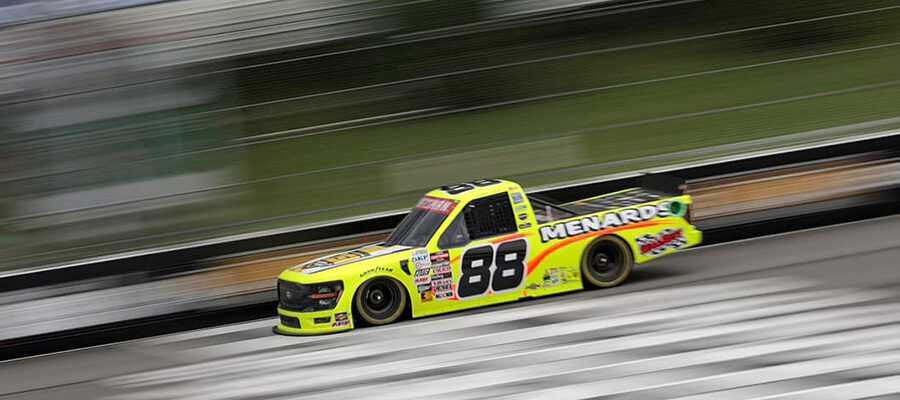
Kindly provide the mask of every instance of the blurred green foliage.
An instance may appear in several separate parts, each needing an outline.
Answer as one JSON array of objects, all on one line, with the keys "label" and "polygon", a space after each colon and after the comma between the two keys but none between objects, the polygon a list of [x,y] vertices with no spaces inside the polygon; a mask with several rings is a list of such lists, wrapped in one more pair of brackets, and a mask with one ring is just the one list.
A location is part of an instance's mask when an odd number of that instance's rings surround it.
[{"label": "blurred green foliage", "polygon": [[[200,227],[189,234],[126,245],[146,245],[308,223],[406,207],[424,191],[449,179],[473,179],[503,175],[531,187],[688,160],[698,156],[682,156],[633,162],[627,160],[895,117],[900,109],[900,85],[885,84],[900,79],[900,46],[862,49],[900,42],[900,8],[831,18],[839,14],[897,5],[895,1],[755,1],[719,0],[622,6],[628,2],[607,3],[570,12],[495,19],[497,2],[471,0],[410,2],[398,0],[378,3],[389,16],[391,30],[378,34],[232,60],[235,103],[216,116],[242,135],[226,153],[244,167],[239,178],[249,182],[244,212],[227,223],[266,219],[260,223],[221,228]],[[788,140],[745,148],[736,152],[796,143]],[[847,129],[820,138],[860,133]],[[537,149],[545,149],[554,159],[545,161]],[[871,131],[898,126],[887,124],[866,129]]]},{"label": "blurred green foliage", "polygon": [[[562,132],[586,130],[577,135],[586,152],[573,161],[573,167],[774,136],[895,116],[897,88],[890,87],[661,122],[651,120],[886,82],[900,77],[895,67],[900,58],[897,47],[865,51],[632,86],[458,113],[454,110],[553,94],[848,50],[900,40],[899,10],[889,10],[766,29],[481,71],[245,109],[247,137],[344,120],[427,109],[451,114],[250,146],[247,150],[250,174],[255,179],[330,168],[469,146],[466,150],[496,147],[499,140],[527,141]],[[459,35],[298,62],[290,76],[278,72],[289,67],[244,70],[239,76],[242,98],[257,102],[564,55],[748,28],[888,6],[894,2],[776,1],[709,1],[559,21],[552,19],[467,35],[466,30],[491,30],[491,24],[454,30],[446,28],[479,13],[471,1],[458,10],[444,2],[428,2],[419,7],[402,7],[407,26],[381,40],[343,45],[349,47],[396,42],[423,37],[409,34],[415,30],[445,28],[441,33]],[[322,173],[256,186],[261,215],[272,216],[421,192],[438,181],[400,191],[391,182],[391,162]],[[525,185],[580,178],[607,171],[590,169],[587,173],[560,174],[546,180],[525,180]],[[529,157],[508,156],[508,163],[521,164],[523,173],[533,172],[541,163]],[[470,178],[493,176],[494,171],[478,169],[475,161],[447,167],[468,169]],[[281,57],[302,57],[306,52],[292,52]],[[329,126],[302,132],[329,131]],[[309,49],[310,55],[331,49]],[[379,208],[403,205],[402,200]],[[334,217],[333,213],[309,218]]]}]

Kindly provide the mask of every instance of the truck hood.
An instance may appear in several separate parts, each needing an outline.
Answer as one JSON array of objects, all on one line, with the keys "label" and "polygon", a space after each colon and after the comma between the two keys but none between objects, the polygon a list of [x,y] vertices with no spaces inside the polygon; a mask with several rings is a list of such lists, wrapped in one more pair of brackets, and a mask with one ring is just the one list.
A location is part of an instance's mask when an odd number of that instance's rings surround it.
[{"label": "truck hood", "polygon": [[409,246],[387,246],[382,243],[378,243],[363,246],[342,252],[329,255],[306,262],[290,269],[303,274],[312,274],[373,259],[374,258],[396,253],[411,249]]}]

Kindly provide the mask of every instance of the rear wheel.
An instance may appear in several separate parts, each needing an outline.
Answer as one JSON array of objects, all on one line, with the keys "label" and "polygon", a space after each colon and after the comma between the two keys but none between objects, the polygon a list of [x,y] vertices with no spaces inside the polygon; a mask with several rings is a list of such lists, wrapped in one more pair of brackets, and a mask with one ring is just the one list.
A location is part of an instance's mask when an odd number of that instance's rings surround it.
[{"label": "rear wheel", "polygon": [[394,280],[387,278],[375,278],[365,282],[357,291],[354,302],[358,316],[362,318],[366,323],[373,325],[381,325],[393,322],[399,318],[403,313],[406,307],[406,291]]},{"label": "rear wheel", "polygon": [[597,239],[586,249],[583,256],[581,269],[583,278],[587,286],[600,287],[611,287],[620,284],[629,276],[633,266],[633,260],[630,249],[625,241],[615,236],[605,236]]}]

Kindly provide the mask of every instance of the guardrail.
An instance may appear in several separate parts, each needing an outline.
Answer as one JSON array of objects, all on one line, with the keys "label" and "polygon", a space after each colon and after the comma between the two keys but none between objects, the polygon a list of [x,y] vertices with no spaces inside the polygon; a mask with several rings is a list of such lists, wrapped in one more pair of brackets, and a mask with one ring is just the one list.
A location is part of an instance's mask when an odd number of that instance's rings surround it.
[{"label": "guardrail", "polygon": [[[162,316],[274,303],[274,277],[281,269],[338,248],[380,240],[406,213],[396,212],[318,226],[241,236],[40,269],[8,273],[0,276],[0,359],[4,349],[73,333],[84,334],[96,329],[113,328],[125,321],[158,320]],[[706,164],[655,170],[687,179],[686,191],[695,197],[694,214],[701,229],[726,229],[805,214],[898,203],[897,189],[900,185],[900,162],[895,156],[900,147],[900,132],[887,132],[879,137],[787,151],[776,151],[747,158],[737,158]],[[567,201],[634,186],[641,174],[635,173],[616,178],[542,189],[528,192],[560,201]],[[880,207],[879,212],[895,212],[893,207]]]}]

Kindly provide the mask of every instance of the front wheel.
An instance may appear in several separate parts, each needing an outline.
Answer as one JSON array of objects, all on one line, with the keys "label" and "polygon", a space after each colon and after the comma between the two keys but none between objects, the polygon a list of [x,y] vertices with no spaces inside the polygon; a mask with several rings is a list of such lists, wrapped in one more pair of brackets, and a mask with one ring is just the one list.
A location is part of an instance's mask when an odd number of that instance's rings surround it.
[{"label": "front wheel", "polygon": [[366,323],[373,325],[381,325],[393,322],[399,318],[405,310],[406,304],[406,291],[394,280],[387,278],[375,278],[365,282],[357,291],[354,302],[358,316],[362,318]]},{"label": "front wheel", "polygon": [[630,249],[626,242],[616,236],[605,236],[597,239],[586,248],[582,261],[581,270],[586,286],[601,287],[611,287],[620,284],[629,276],[633,266],[633,260]]}]

